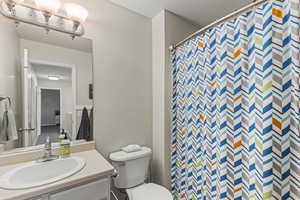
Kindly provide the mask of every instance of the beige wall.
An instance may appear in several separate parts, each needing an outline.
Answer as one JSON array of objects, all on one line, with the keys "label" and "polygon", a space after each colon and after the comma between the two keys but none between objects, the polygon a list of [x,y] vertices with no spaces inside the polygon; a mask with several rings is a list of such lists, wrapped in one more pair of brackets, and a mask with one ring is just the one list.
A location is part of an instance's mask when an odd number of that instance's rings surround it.
[{"label": "beige wall", "polygon": [[[20,78],[19,80],[20,73],[19,68],[20,64],[19,59],[19,43],[17,35],[15,31],[15,25],[10,21],[8,21],[1,17],[0,20],[1,31],[0,32],[0,42],[1,46],[0,51],[0,96],[8,96],[12,98],[13,104],[13,108],[16,114],[17,126],[20,127],[21,109],[20,92],[19,86],[20,84]],[[8,143],[6,147],[8,150],[16,145],[13,143]]]},{"label": "beige wall", "polygon": [[92,100],[90,100],[88,94],[89,88],[89,84],[93,82],[93,57],[92,53],[89,53],[72,49],[55,46],[48,44],[24,39],[20,39],[20,46],[22,53],[24,48],[29,49],[29,56],[30,60],[35,60],[48,62],[52,63],[69,64],[75,65],[77,74],[76,79],[77,91],[76,89],[77,95],[77,105],[92,105]]},{"label": "beige wall", "polygon": [[152,19],[152,37],[153,55],[152,60],[153,64],[152,68],[153,84],[153,149],[157,149],[154,153],[154,177],[156,182],[160,183],[169,188],[170,188],[170,153],[171,131],[171,117],[172,73],[170,65],[170,59],[169,46],[182,40],[190,34],[199,29],[200,28],[182,18],[168,11],[164,10]]},{"label": "beige wall", "polygon": [[94,48],[94,74],[95,130],[94,130],[97,149],[106,156],[111,152],[118,150],[123,146],[128,144],[135,143],[152,147],[152,122],[151,61],[151,20],[147,18],[115,5],[106,0],[91,0],[87,2],[83,0],[74,0],[87,8],[90,14],[85,26],[86,28],[86,37],[93,40]]}]

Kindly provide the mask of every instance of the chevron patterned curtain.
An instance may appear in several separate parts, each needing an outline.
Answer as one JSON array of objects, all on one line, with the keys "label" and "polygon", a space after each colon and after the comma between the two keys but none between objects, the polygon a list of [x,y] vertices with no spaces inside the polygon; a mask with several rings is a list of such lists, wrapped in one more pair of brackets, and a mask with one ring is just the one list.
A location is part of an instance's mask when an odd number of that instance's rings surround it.
[{"label": "chevron patterned curtain", "polygon": [[272,0],[231,21],[226,22],[187,42],[172,52],[173,86],[173,105],[171,171],[172,189],[175,199],[192,200],[217,200],[221,199],[232,200],[289,199],[300,200],[300,135],[299,131],[300,115],[299,110],[300,86],[300,0]]}]

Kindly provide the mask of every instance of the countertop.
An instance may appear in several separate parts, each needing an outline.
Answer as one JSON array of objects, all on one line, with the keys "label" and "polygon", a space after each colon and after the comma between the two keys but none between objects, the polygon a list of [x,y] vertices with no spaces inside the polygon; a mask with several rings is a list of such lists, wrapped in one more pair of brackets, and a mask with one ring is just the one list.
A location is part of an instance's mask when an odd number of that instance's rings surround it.
[{"label": "countertop", "polygon": [[[60,181],[39,187],[29,189],[19,190],[8,190],[0,189],[0,200],[25,200],[44,194],[74,185],[94,179],[99,177],[103,177],[108,176],[112,174],[114,170],[113,166],[99,153],[95,150],[88,151],[81,152],[73,153],[72,156],[81,157],[86,161],[86,165],[81,171],[74,175],[70,177]],[[15,165],[8,165],[0,167],[0,176],[4,174],[10,170],[25,163],[20,163]]]}]

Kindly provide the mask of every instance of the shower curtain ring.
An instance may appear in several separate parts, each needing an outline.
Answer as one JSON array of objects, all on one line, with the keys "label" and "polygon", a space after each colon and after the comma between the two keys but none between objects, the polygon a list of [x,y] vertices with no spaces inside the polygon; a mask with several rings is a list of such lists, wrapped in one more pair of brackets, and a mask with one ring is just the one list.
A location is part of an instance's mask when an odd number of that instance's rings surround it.
[{"label": "shower curtain ring", "polygon": [[176,45],[170,45],[169,47],[169,51],[170,51],[174,50],[174,46]]}]

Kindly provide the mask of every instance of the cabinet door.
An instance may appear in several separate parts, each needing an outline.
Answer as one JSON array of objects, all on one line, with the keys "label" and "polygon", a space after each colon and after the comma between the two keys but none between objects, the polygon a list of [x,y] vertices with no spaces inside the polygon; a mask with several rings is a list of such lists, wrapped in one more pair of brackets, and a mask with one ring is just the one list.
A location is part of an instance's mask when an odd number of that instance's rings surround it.
[{"label": "cabinet door", "polygon": [[82,185],[72,188],[68,190],[53,194],[50,195],[50,200],[110,200],[109,196],[110,190],[110,184],[109,179],[105,179],[97,180],[97,181]]},{"label": "cabinet door", "polygon": [[49,194],[45,194],[47,195],[44,195],[30,199],[31,200],[49,200]]}]

